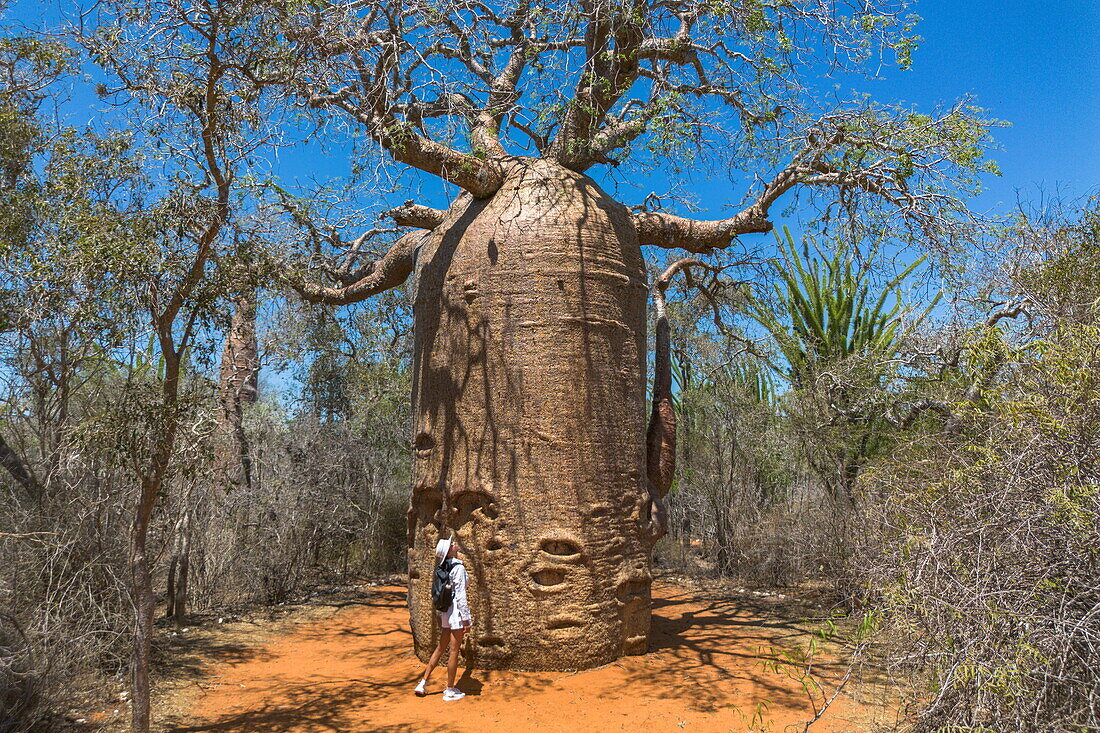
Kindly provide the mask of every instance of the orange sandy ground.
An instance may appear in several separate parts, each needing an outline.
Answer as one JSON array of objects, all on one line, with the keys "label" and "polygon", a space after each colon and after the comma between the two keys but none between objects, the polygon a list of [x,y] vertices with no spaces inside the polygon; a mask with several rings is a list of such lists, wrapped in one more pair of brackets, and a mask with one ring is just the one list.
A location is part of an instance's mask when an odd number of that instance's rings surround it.
[{"label": "orange sandy ground", "polygon": [[[769,649],[806,643],[806,629],[783,618],[768,603],[747,597],[704,600],[694,591],[665,583],[654,585],[652,651],[645,656],[625,658],[608,666],[577,673],[527,673],[473,670],[462,673],[458,686],[468,694],[461,702],[442,702],[445,668],[434,672],[427,697],[417,698],[411,692],[423,666],[412,655],[404,588],[382,586],[364,603],[346,606],[319,620],[310,621],[231,662],[220,662],[204,670],[202,689],[191,698],[171,733],[301,732],[352,731],[420,732],[631,731],[798,731],[814,715],[800,681],[764,668]],[[868,731],[885,710],[855,703],[845,691],[810,731]],[[826,689],[840,670],[826,667],[821,672]]]}]

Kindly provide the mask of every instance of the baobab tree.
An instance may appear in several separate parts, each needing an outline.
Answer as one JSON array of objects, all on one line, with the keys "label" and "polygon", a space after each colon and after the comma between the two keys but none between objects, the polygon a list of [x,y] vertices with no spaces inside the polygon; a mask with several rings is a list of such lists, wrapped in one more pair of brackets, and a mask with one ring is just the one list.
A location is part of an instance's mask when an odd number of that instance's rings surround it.
[{"label": "baobab tree", "polygon": [[[410,231],[337,283],[295,283],[307,300],[349,304],[410,281],[414,312],[413,481],[408,518],[409,605],[416,649],[422,657],[435,645],[429,590],[435,540],[453,531],[472,570],[471,603],[476,622],[470,653],[480,667],[578,670],[647,651],[652,548],[664,530],[661,498],[671,478],[669,410],[655,409],[648,450],[645,399],[647,280],[644,247],[707,254],[771,229],[773,208],[786,193],[802,190],[808,203],[943,245],[962,234],[969,220],[960,196],[983,168],[986,125],[966,103],[929,115],[863,101],[822,110],[800,80],[803,72],[858,68],[889,53],[905,66],[913,47],[901,5],[832,1],[567,0],[560,2],[453,0],[284,4],[285,36],[296,48],[295,86],[311,107],[360,127],[392,161],[457,187],[446,210],[410,202],[387,213]],[[746,175],[745,190],[730,194],[737,206],[724,218],[696,221],[652,205],[630,206],[611,197],[593,177],[597,169],[685,162],[688,157],[725,162]]]}]

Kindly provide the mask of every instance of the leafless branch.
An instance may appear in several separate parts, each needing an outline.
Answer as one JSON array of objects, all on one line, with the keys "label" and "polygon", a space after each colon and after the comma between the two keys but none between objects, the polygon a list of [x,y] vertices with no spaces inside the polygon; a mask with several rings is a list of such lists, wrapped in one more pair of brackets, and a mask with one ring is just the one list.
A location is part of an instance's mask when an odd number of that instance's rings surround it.
[{"label": "leafless branch", "polygon": [[409,233],[399,238],[383,257],[367,266],[362,277],[352,284],[342,287],[330,287],[312,283],[301,283],[287,278],[287,283],[309,302],[342,305],[358,302],[381,292],[401,285],[413,271],[416,252],[426,233],[418,231]]}]

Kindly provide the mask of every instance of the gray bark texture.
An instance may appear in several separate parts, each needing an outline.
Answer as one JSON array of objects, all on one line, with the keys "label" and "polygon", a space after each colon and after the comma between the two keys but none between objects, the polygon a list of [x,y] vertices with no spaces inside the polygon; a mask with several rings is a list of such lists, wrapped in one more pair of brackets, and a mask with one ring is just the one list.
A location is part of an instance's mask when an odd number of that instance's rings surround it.
[{"label": "gray bark texture", "polygon": [[251,485],[251,461],[248,441],[243,426],[244,405],[254,404],[258,396],[258,349],[256,331],[256,293],[252,291],[239,296],[235,301],[229,330],[226,335],[221,361],[218,396],[221,409],[218,420],[219,443],[218,460],[220,494],[235,488],[245,488]]},{"label": "gray bark texture", "polygon": [[488,199],[461,195],[416,249],[414,277],[413,482],[408,520],[409,606],[416,652],[425,660],[437,642],[439,625],[431,606],[430,587],[437,539],[455,533],[470,575],[469,600],[474,622],[466,657],[475,667],[532,670],[585,669],[647,650],[650,621],[650,554],[656,535],[651,521],[652,503],[646,472],[645,372],[647,287],[637,232],[628,211],[585,176],[550,160],[510,159],[505,167],[503,187]]}]

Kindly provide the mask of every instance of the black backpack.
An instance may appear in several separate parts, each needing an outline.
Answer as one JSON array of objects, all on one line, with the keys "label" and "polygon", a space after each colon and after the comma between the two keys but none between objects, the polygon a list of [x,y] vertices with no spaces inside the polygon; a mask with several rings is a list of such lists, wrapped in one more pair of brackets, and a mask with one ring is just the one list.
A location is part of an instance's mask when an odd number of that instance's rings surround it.
[{"label": "black backpack", "polygon": [[431,592],[433,605],[436,610],[442,612],[447,611],[453,603],[453,587],[450,572],[452,561],[446,558],[435,568]]}]

